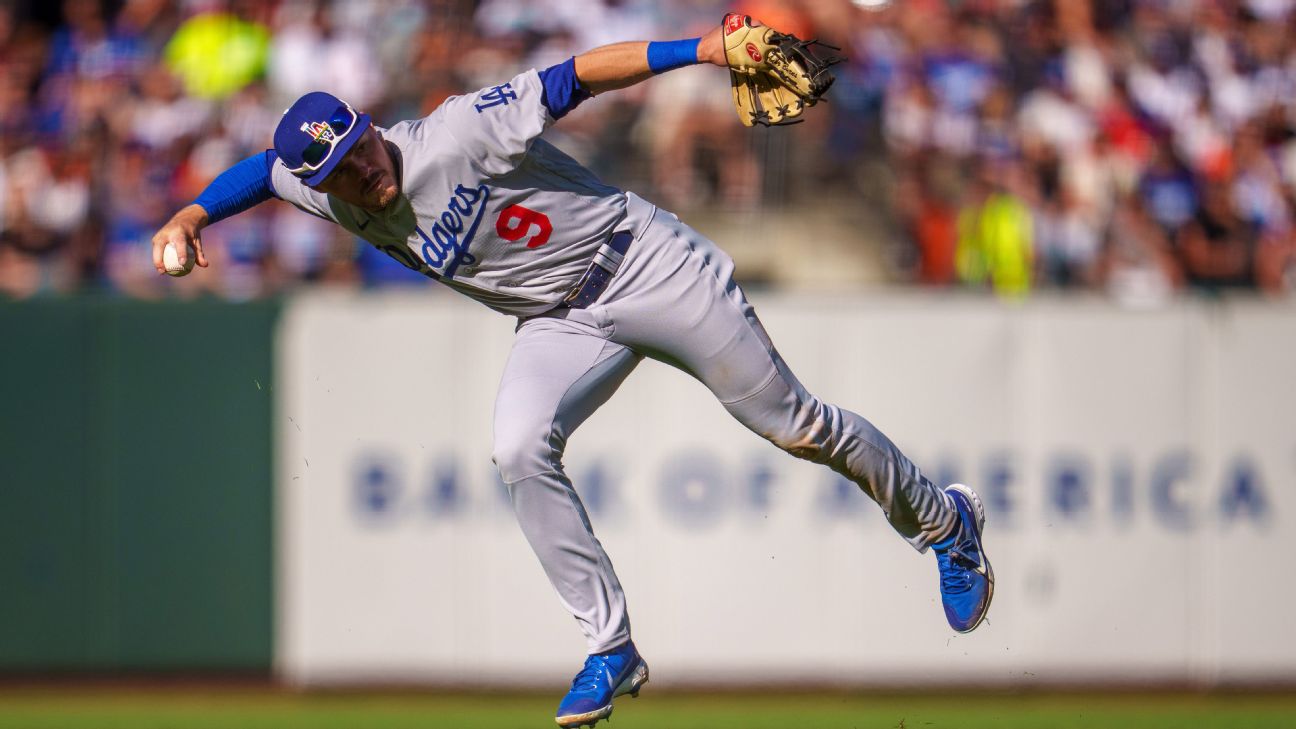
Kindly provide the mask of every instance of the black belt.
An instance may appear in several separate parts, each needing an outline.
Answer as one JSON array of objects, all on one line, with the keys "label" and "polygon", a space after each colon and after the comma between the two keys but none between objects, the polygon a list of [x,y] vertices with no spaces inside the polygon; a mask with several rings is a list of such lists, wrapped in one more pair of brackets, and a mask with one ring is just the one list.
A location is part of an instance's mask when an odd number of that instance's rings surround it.
[{"label": "black belt", "polygon": [[610,281],[624,261],[624,257],[634,238],[630,232],[618,232],[613,235],[608,242],[602,245],[595,254],[592,262],[572,291],[563,300],[560,306],[576,309],[584,309],[595,303],[608,286]]}]

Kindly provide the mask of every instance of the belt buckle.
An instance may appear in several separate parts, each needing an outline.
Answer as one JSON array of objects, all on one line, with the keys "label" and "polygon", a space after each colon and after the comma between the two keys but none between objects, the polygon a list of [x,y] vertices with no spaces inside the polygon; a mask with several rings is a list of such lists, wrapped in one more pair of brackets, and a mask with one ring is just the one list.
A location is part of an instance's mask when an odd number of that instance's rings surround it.
[{"label": "belt buckle", "polygon": [[590,283],[590,275],[594,270],[594,263],[590,263],[586,268],[581,276],[575,283],[574,287],[562,299],[562,305],[567,306],[581,296],[581,289],[583,289],[585,284]]},{"label": "belt buckle", "polygon": [[569,306],[577,300],[585,286],[588,282],[592,273],[594,267],[594,263],[591,263],[570,291],[561,301],[561,305],[565,306]]}]

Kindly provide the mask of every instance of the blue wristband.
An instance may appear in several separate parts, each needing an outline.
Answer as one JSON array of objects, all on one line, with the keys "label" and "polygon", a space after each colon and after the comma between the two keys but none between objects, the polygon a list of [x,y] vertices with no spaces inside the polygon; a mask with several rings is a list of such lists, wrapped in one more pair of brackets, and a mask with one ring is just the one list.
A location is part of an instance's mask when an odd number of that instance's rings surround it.
[{"label": "blue wristband", "polygon": [[681,40],[661,42],[650,42],[647,47],[647,58],[650,69],[655,75],[678,68],[698,64],[697,51],[701,38],[693,38]]}]

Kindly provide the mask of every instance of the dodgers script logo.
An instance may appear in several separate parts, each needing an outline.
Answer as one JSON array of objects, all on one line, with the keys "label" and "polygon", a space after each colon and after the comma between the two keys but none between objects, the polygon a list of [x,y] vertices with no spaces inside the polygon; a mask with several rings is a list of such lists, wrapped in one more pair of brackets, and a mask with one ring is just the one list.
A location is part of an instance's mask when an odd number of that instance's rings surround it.
[{"label": "dodgers script logo", "polygon": [[451,279],[460,265],[473,265],[477,259],[468,252],[476,233],[490,196],[490,189],[484,184],[472,189],[459,183],[446,206],[446,210],[434,219],[430,235],[417,225],[416,230],[423,240],[422,255],[427,265],[435,269],[443,269],[441,275],[446,279]]}]

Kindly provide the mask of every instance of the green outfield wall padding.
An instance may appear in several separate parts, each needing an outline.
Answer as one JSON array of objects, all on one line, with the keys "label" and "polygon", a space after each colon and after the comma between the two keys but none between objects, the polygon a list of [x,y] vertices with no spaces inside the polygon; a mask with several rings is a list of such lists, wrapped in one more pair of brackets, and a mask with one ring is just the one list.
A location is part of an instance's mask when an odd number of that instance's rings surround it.
[{"label": "green outfield wall padding", "polygon": [[272,654],[273,601],[271,392],[273,331],[278,309],[274,303],[234,304],[213,302],[153,303],[86,298],[0,304],[0,590],[0,671],[269,670]]}]

